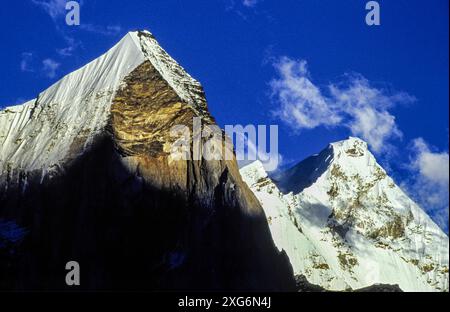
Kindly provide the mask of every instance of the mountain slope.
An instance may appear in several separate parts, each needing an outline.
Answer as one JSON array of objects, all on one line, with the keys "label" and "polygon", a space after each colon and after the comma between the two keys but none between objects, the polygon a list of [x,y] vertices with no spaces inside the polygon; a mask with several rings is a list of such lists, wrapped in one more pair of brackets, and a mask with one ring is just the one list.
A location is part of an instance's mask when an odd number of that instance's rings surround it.
[{"label": "mountain slope", "polygon": [[334,143],[320,153],[309,158],[288,170],[271,178],[268,177],[261,164],[257,162],[241,169],[242,176],[258,198],[266,212],[273,237],[279,249],[284,249],[288,255],[296,273],[305,275],[311,283],[319,285],[327,289],[337,290],[362,288],[376,283],[397,284],[405,291],[448,291],[448,238],[420,207],[415,204],[394,182],[377,162],[368,149],[366,143],[356,138]]},{"label": "mountain slope", "polygon": [[117,91],[123,82],[125,77],[147,60],[151,65],[185,105],[189,106],[199,115],[209,118],[201,85],[182,69],[158,44],[150,32],[129,32],[122,40],[106,53],[80,69],[71,73],[40,94],[36,99],[21,105],[6,108],[0,112],[0,172],[7,170],[8,165],[7,161],[11,163],[16,167],[28,171],[39,170],[53,166],[73,154],[73,142],[86,138],[85,145],[89,144],[93,137],[103,130],[109,121],[110,113],[110,107]]},{"label": "mountain slope", "polygon": [[[193,132],[192,121],[194,117],[201,118],[203,124],[214,125],[214,119],[209,114],[203,89],[184,69],[163,50],[148,31],[130,32],[115,46],[104,55],[65,77],[38,96],[36,100],[0,111],[0,224],[8,224],[2,232],[20,229],[20,237],[6,233],[5,237],[15,237],[6,251],[0,247],[0,289],[41,290],[65,290],[65,264],[69,261],[79,261],[81,268],[81,289],[98,290],[292,290],[295,286],[291,267],[286,256],[278,252],[272,240],[263,209],[241,178],[236,161],[177,160],[172,158],[171,147],[178,138],[169,135],[173,125],[185,125]],[[272,269],[274,264],[280,269],[276,273]],[[223,142],[215,138],[219,145]]]}]

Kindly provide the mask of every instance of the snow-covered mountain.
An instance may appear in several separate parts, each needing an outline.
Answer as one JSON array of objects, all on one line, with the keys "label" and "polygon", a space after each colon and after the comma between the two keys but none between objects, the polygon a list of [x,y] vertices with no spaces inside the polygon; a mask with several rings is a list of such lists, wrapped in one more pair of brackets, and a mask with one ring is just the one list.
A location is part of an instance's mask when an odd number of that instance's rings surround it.
[{"label": "snow-covered mountain", "polygon": [[[69,74],[40,94],[37,98],[20,105],[9,107],[0,111],[0,177],[5,178],[12,167],[28,172],[39,170],[51,170],[63,162],[75,152],[82,152],[106,126],[111,115],[111,106],[119,88],[124,86],[124,78],[146,61],[150,63],[175,92],[179,99],[191,107],[201,116],[209,116],[201,84],[194,79],[174,60],[163,50],[149,31],[129,32],[124,38],[105,54],[79,69]],[[82,148],[75,151],[79,146],[73,142],[82,143]]]},{"label": "snow-covered mountain", "polygon": [[[209,114],[203,87],[163,50],[149,31],[129,32],[121,41],[103,55],[76,71],[69,74],[28,103],[0,110],[0,290],[54,290],[67,289],[64,274],[67,261],[79,261],[83,273],[81,289],[100,290],[294,290],[296,285],[287,256],[278,251],[271,237],[263,209],[240,175],[236,160],[188,160],[173,159],[171,149],[179,138],[170,134],[174,125],[184,125],[193,133],[193,118],[200,118],[203,124],[214,124],[214,118]],[[202,138],[201,146],[210,138]]]},{"label": "snow-covered mountain", "polygon": [[357,289],[378,283],[389,284],[398,284],[403,291],[449,291],[449,239],[424,211],[401,190],[378,163],[364,141],[352,137],[346,140],[330,144],[327,148],[318,154],[308,158],[285,172],[269,177],[260,162],[255,162],[241,169],[241,174],[261,203],[266,213],[273,238],[279,249],[287,252],[296,274],[304,274],[310,282],[332,290]]}]

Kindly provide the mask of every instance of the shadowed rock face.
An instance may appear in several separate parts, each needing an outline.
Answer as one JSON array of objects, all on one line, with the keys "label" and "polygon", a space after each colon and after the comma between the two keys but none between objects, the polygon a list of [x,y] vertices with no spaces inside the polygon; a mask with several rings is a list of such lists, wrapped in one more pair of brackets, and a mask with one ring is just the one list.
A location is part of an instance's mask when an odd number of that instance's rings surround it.
[{"label": "shadowed rock face", "polygon": [[[192,118],[197,116],[194,109],[180,99],[174,91],[148,61],[144,62],[128,76],[114,98],[109,125],[80,156],[70,158],[54,177],[41,179],[40,174],[28,174],[27,188],[23,187],[21,180],[0,189],[0,219],[13,220],[27,231],[27,235],[14,249],[14,256],[8,251],[0,251],[0,289],[19,289],[46,290],[65,289],[65,264],[69,261],[79,261],[81,268],[81,286],[76,289],[102,290],[294,290],[295,285],[291,266],[285,254],[279,254],[272,241],[264,213],[257,200],[241,178],[235,161],[173,160],[170,156],[170,147],[175,139],[169,136],[172,125],[183,124],[192,129]],[[73,155],[78,155],[83,145],[83,137],[72,145]],[[202,124],[214,124],[213,117],[202,115]]]},{"label": "shadowed rock face", "polygon": [[[298,292],[332,292],[320,286],[310,283],[304,275],[295,276],[296,283],[296,287]],[[377,284],[355,290],[351,289],[344,290],[346,292],[403,292],[398,285],[380,284]]]}]

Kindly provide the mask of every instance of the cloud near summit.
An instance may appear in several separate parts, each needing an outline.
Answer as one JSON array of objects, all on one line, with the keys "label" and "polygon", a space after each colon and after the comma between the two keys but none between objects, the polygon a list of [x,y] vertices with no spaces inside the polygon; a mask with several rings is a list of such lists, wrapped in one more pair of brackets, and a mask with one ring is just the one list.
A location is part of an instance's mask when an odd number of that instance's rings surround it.
[{"label": "cloud near summit", "polygon": [[415,101],[415,97],[403,92],[389,92],[385,90],[376,88],[365,78],[359,74],[345,74],[343,81],[329,84],[325,88],[321,88],[313,82],[305,60],[297,60],[286,57],[282,57],[272,64],[276,70],[277,77],[271,80],[270,85],[272,97],[277,104],[274,114],[293,129],[298,130],[313,129],[321,126],[330,128],[337,127],[347,127],[352,135],[360,137],[368,142],[372,149],[376,152],[382,152],[389,148],[389,140],[403,137],[396,123],[395,117],[390,113],[389,109],[400,103],[406,103]]},{"label": "cloud near summit", "polygon": [[423,138],[416,138],[412,143],[410,148],[412,152],[411,162],[409,168],[412,174],[411,179],[414,181],[405,187],[413,196],[416,201],[424,207],[435,222],[442,228],[448,232],[449,204],[449,153],[444,151],[439,151],[430,146]]},{"label": "cloud near summit", "polygon": [[[396,148],[392,148],[394,140],[402,138],[403,134],[396,123],[396,119],[390,110],[395,106],[404,103],[414,102],[416,98],[404,92],[390,92],[384,89],[374,87],[366,78],[359,74],[346,74],[340,82],[330,83],[324,87],[320,87],[313,82],[305,60],[297,60],[286,57],[282,57],[273,63],[277,76],[269,82],[273,100],[277,108],[273,111],[274,115],[291,128],[297,131],[306,131],[321,127],[333,129],[340,127],[347,128],[350,133],[365,140],[374,152],[388,155]],[[409,177],[403,181],[402,186],[429,214],[440,227],[448,231],[449,179],[449,152],[435,150],[422,138],[417,138],[411,142],[408,152],[411,160],[407,166]],[[391,157],[387,157],[388,162],[392,161]]]}]

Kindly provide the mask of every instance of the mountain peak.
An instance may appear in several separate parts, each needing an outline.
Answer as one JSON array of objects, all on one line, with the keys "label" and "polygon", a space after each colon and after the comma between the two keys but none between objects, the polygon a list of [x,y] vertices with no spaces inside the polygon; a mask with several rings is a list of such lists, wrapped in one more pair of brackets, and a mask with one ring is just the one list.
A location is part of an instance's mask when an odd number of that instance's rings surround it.
[{"label": "mountain peak", "polygon": [[408,197],[379,164],[367,147],[367,143],[357,138],[351,138],[330,144],[318,154],[307,158],[288,170],[270,178],[262,179],[257,165],[240,170],[244,180],[249,185],[263,206],[275,241],[279,249],[285,250],[289,257],[296,273],[306,275],[308,280],[328,289],[341,290],[350,287],[354,289],[377,283],[399,284],[402,289],[408,291],[437,291],[448,290],[448,238],[422,209]]},{"label": "mountain peak", "polygon": [[375,158],[369,150],[366,142],[356,137],[350,137],[347,139],[331,143],[319,153],[305,159],[286,171],[273,176],[281,190],[287,193],[291,192],[298,193],[313,183],[323,174],[332,167],[333,164],[349,170],[354,174],[359,173],[365,176],[366,172],[372,172],[373,168],[378,166]]},{"label": "mountain peak", "polygon": [[348,139],[343,140],[332,143],[330,145],[333,149],[335,153],[341,152],[341,151],[346,153],[347,155],[355,157],[364,156],[366,152],[369,152],[368,145],[365,141],[359,138],[350,136]]},{"label": "mountain peak", "polygon": [[337,141],[330,144],[334,144],[349,145],[358,144],[363,145],[367,147],[367,142],[360,138],[359,137],[349,136],[348,138],[340,141]]},{"label": "mountain peak", "polygon": [[140,31],[133,31],[128,33],[128,36],[132,38],[144,57],[145,60],[149,61],[156,70],[160,73],[163,78],[172,88],[182,100],[190,105],[200,115],[206,115],[206,103],[204,99],[204,93],[201,84],[185,71],[185,69],[166,52],[160,45],[152,33],[147,30]]},{"label": "mountain peak", "polygon": [[[261,206],[239,175],[236,159],[192,161],[188,159],[173,160],[171,149],[178,139],[171,131],[175,125],[190,125],[196,116],[215,126],[214,120],[209,114],[201,85],[164,51],[148,31],[129,32],[105,54],[78,70],[66,76],[29,103],[0,112],[0,221],[6,217],[28,232],[17,259],[13,249],[0,247],[0,276],[9,278],[0,281],[0,287],[16,287],[46,289],[58,289],[65,286],[58,282],[58,265],[70,258],[104,269],[85,280],[83,289],[108,289],[125,288],[154,290],[189,289],[258,290],[293,290],[295,284],[287,257],[279,253],[273,243]],[[123,265],[114,265],[118,244],[122,247],[121,254],[140,256],[116,259]],[[201,137],[201,146],[211,142],[209,137]],[[20,273],[33,271],[33,277],[29,278]],[[12,254],[17,261],[8,261]],[[258,265],[249,266],[257,259]],[[228,244],[240,240],[240,244]]]},{"label": "mountain peak", "polygon": [[143,33],[148,35],[153,36],[153,35],[150,31],[145,29],[140,29],[142,30],[129,31],[128,34],[133,35],[133,34],[137,35],[139,33]]},{"label": "mountain peak", "polygon": [[173,91],[177,100],[193,110],[198,116],[209,119],[206,101],[201,84],[187,73],[160,45],[148,30],[129,32],[113,47],[101,56],[75,71],[65,76],[46,90],[40,93],[38,97],[22,105],[6,108],[0,112],[0,172],[6,170],[9,163],[27,171],[40,170],[46,171],[50,167],[58,167],[73,151],[74,146],[82,145],[86,148],[94,137],[105,130],[110,119],[110,108],[118,90],[122,89],[124,79],[144,63],[148,63],[155,71],[156,76]]}]

